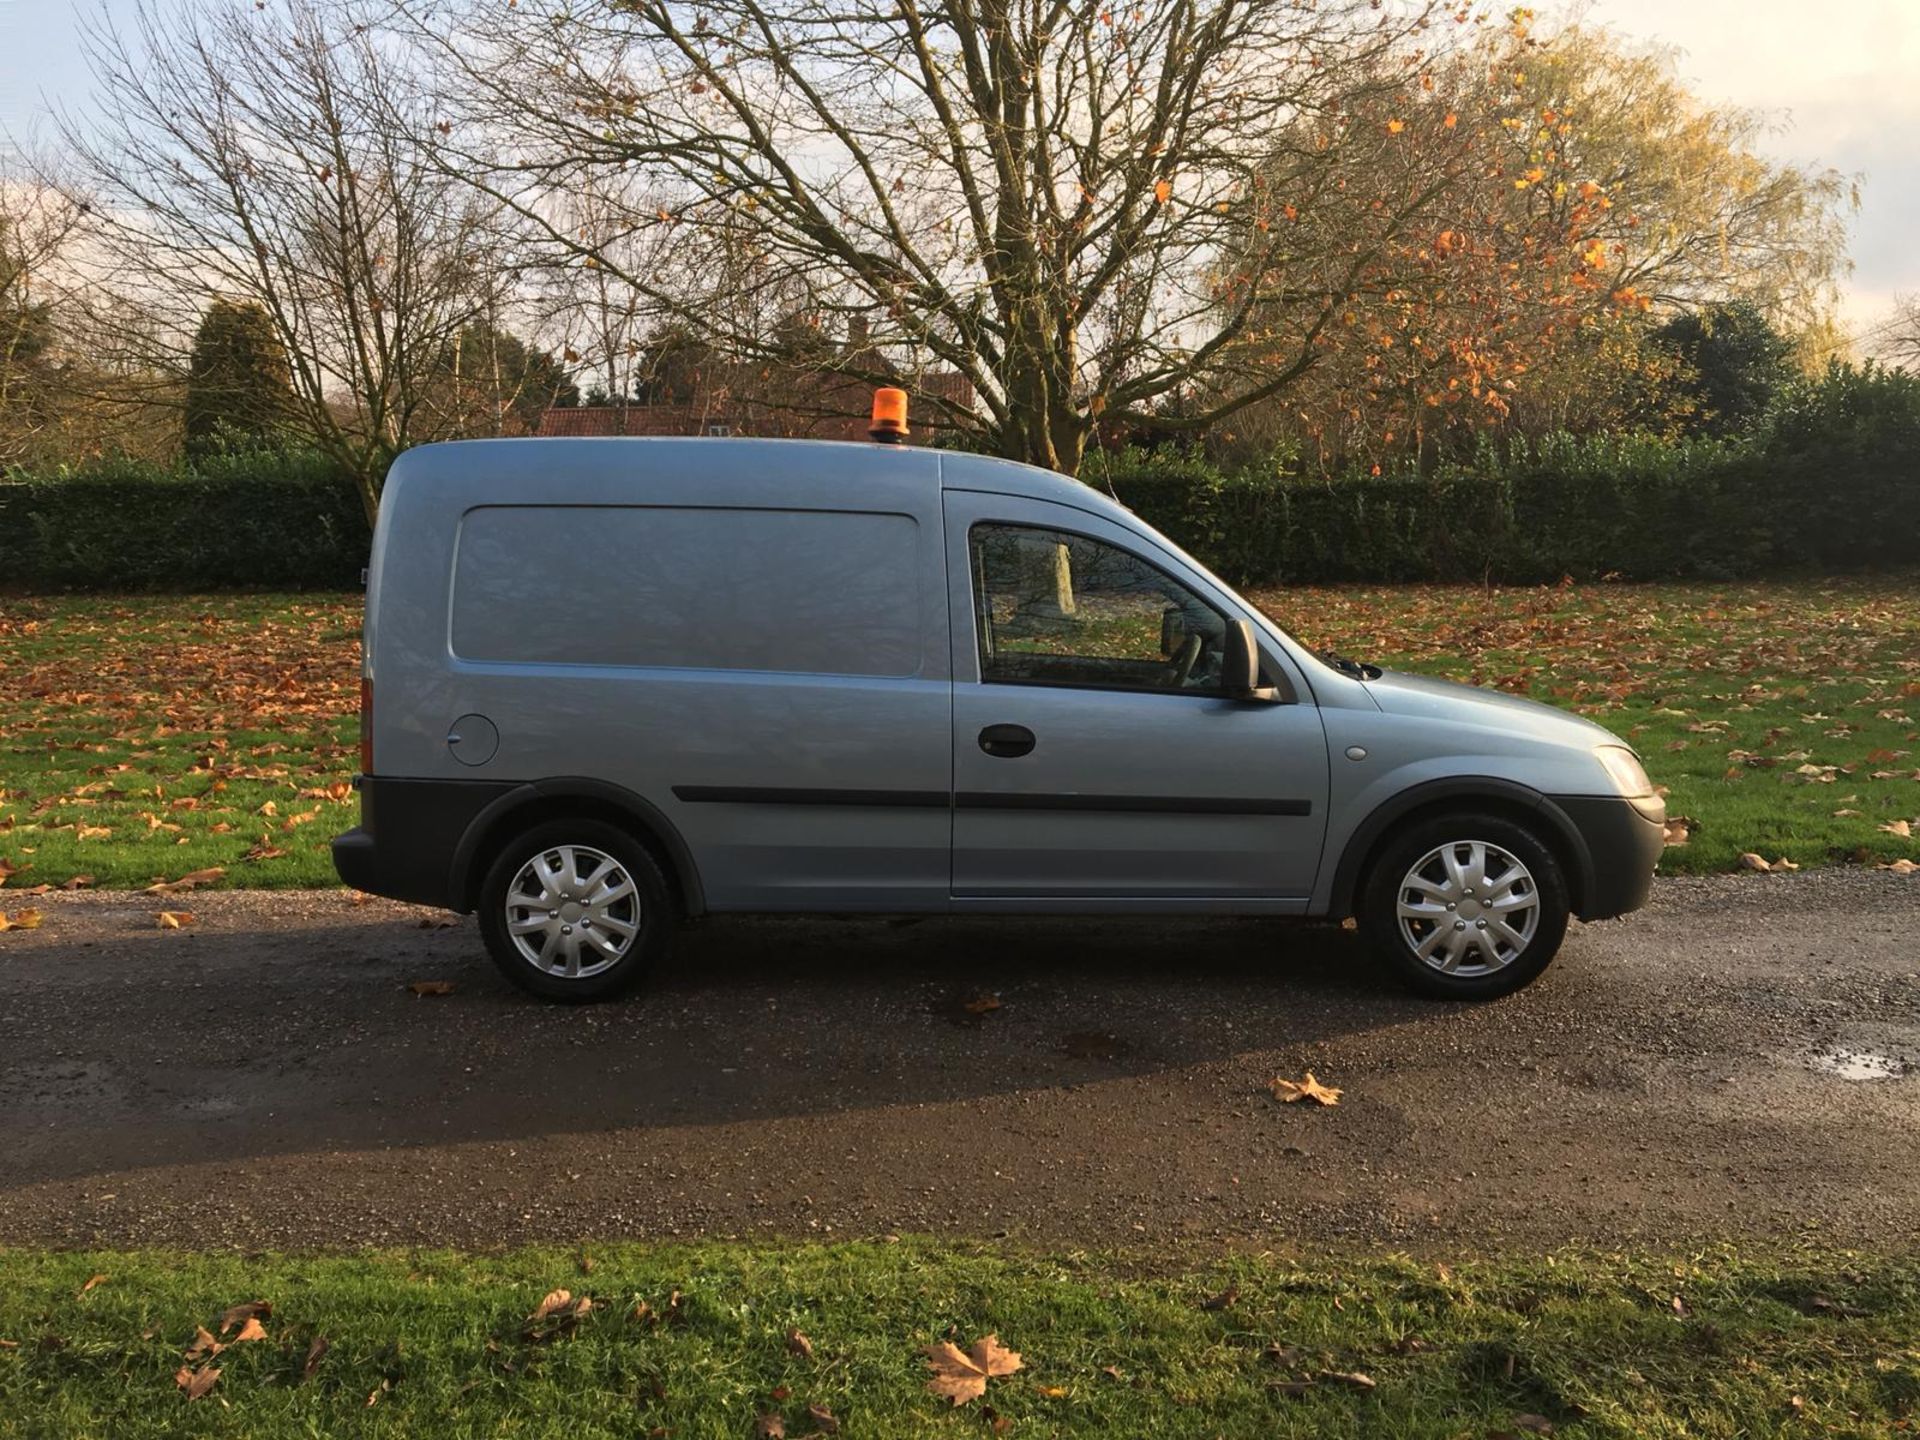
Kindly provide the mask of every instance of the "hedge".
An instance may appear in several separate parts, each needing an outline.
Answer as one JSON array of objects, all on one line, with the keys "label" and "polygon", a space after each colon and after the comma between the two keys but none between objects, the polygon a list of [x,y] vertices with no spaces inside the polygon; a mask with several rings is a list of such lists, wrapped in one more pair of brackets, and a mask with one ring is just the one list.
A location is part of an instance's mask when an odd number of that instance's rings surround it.
[{"label": "hedge", "polygon": [[[1842,573],[1920,563],[1920,378],[1878,369],[1838,366],[1786,399],[1763,434],[1741,443],[1557,437],[1522,451],[1493,452],[1427,473],[1360,474],[1331,479],[1279,473],[1224,472],[1197,455],[1158,451],[1093,455],[1082,474],[1236,583],[1452,581],[1534,583],[1560,579],[1732,579],[1782,572]],[[368,551],[368,532],[355,489],[314,455],[226,456],[180,471],[124,462],[0,483],[0,583],[14,589],[340,588],[356,585]]]},{"label": "hedge", "polygon": [[1432,472],[1327,478],[1220,471],[1198,456],[1161,452],[1095,456],[1082,474],[1236,583],[1478,581],[1534,583],[1561,579],[1731,579],[1786,572],[1840,573],[1920,564],[1920,380],[1900,373],[1841,368],[1788,402],[1763,435],[1743,443],[1556,437],[1517,454],[1487,452],[1468,464],[1447,464]]},{"label": "hedge", "polygon": [[271,454],[213,459],[196,468],[171,469],[138,462],[105,462],[66,474],[11,477],[0,485],[0,579],[9,589],[211,590],[233,588],[350,588],[358,585],[371,540],[361,503],[352,485],[318,456]]}]

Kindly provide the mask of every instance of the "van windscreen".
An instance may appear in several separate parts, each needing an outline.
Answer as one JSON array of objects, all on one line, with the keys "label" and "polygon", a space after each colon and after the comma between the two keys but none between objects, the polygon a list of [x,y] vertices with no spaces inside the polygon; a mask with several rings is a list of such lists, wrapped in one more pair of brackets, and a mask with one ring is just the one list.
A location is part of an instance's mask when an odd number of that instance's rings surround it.
[{"label": "van windscreen", "polygon": [[463,515],[455,564],[450,643],[456,656],[484,662],[642,666],[906,677],[920,671],[922,616],[916,522],[907,515],[837,511],[645,506],[534,506],[480,506]]}]

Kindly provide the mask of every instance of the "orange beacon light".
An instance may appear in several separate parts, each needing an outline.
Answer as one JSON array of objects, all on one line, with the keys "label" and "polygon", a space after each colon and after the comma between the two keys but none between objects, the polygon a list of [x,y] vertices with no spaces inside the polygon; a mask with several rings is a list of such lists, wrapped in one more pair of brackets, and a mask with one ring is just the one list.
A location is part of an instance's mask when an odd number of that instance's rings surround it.
[{"label": "orange beacon light", "polygon": [[902,388],[882,387],[874,392],[869,434],[874,441],[885,443],[901,443],[909,433],[907,422],[908,396]]}]

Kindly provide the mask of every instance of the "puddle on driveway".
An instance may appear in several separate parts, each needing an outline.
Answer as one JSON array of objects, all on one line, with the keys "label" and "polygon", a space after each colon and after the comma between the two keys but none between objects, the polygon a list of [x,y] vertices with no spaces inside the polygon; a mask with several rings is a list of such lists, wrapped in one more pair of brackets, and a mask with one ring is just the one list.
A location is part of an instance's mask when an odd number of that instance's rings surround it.
[{"label": "puddle on driveway", "polygon": [[1815,1054],[1808,1063],[1817,1071],[1852,1081],[1869,1081],[1899,1078],[1906,1074],[1907,1067],[1899,1059],[1878,1053],[1849,1049],[1834,1049]]}]

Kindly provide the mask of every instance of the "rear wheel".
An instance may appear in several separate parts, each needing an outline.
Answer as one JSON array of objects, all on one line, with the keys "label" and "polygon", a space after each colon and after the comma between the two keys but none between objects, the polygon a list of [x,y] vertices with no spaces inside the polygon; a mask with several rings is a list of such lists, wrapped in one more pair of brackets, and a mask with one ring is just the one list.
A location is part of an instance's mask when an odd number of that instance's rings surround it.
[{"label": "rear wheel", "polygon": [[479,898],[480,928],[491,958],[512,981],[537,995],[564,1001],[590,1001],[620,993],[638,980],[667,943],[674,921],[666,881],[649,852],[628,833],[603,821],[584,819],[543,822],[503,846],[483,880]]},{"label": "rear wheel", "polygon": [[1409,988],[1436,998],[1475,1000],[1495,998],[1523,988],[1547,968],[1563,940],[1570,912],[1570,897],[1563,871],[1548,847],[1527,827],[1498,815],[1465,812],[1424,820],[1390,843],[1377,859],[1361,891],[1357,921],[1372,949]]}]

